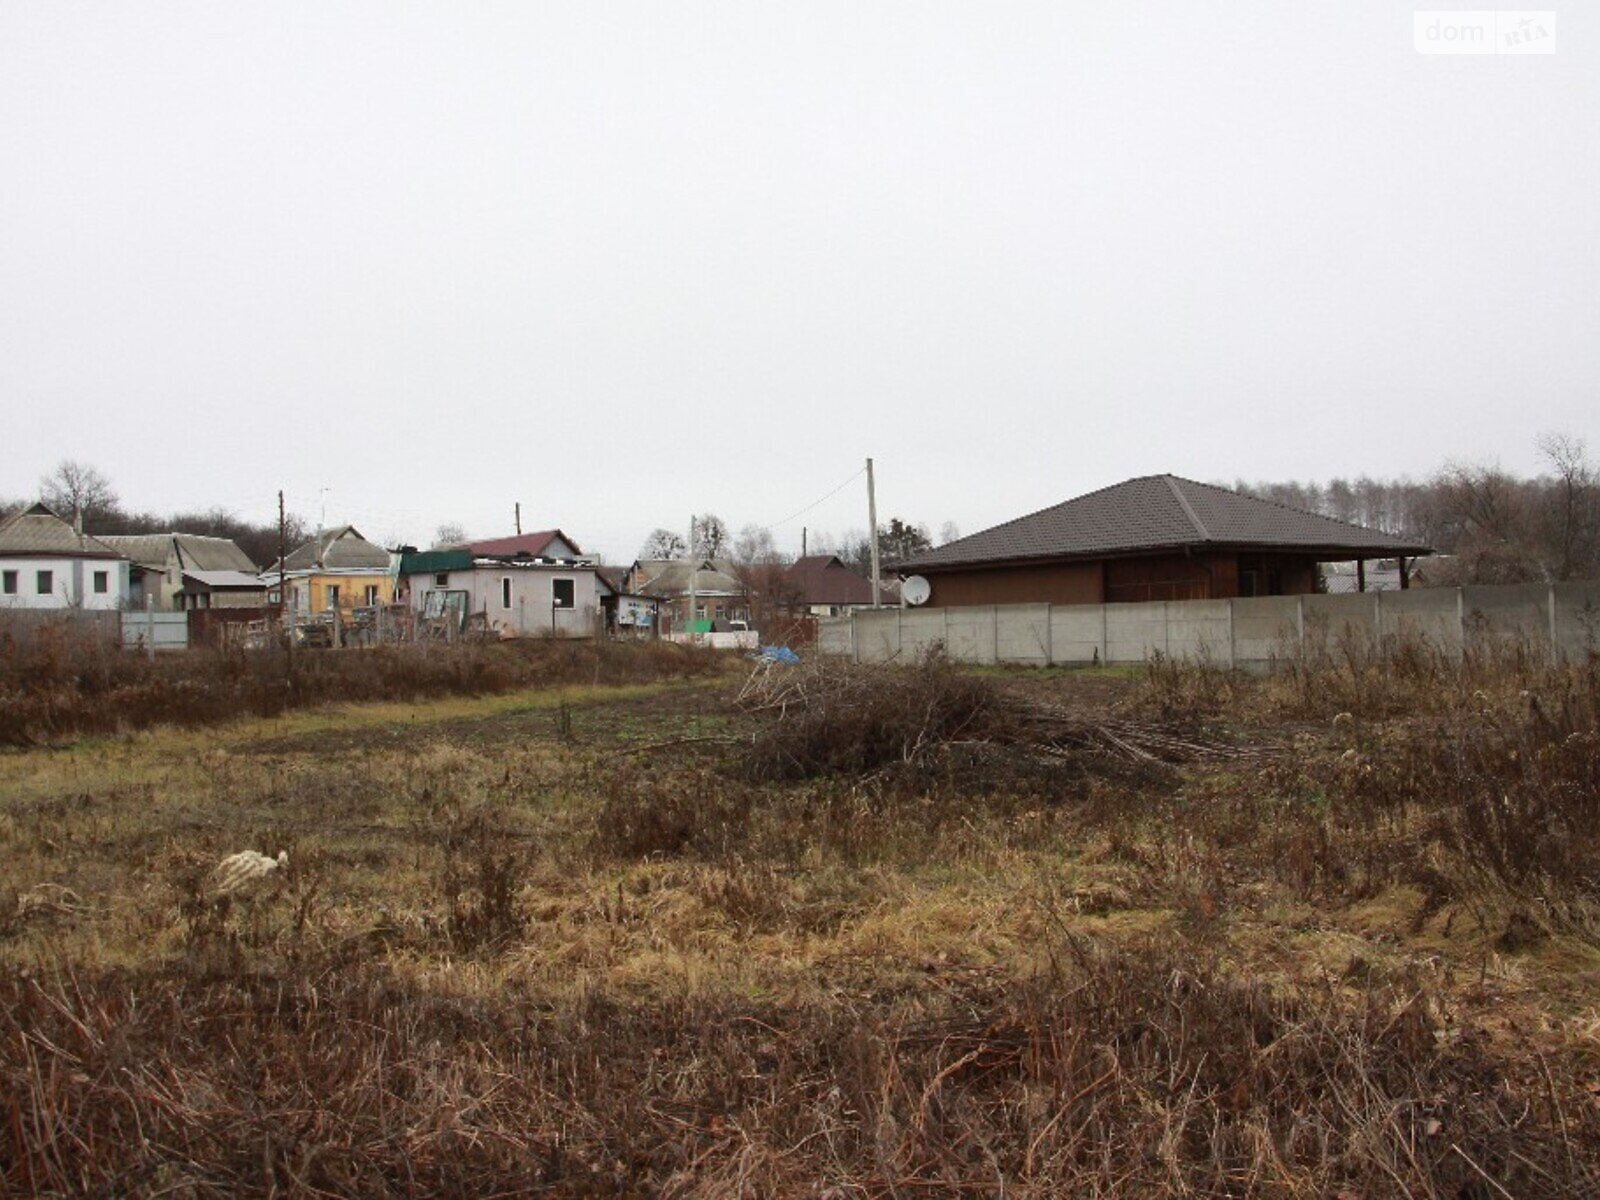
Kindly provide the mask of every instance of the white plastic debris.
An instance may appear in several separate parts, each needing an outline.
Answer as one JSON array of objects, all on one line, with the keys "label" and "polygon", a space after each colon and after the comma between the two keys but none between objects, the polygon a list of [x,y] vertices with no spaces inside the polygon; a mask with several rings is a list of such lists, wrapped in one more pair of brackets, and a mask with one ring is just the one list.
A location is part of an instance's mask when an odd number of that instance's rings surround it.
[{"label": "white plastic debris", "polygon": [[212,873],[218,893],[232,893],[287,865],[287,852],[280,851],[275,859],[252,850],[246,850],[229,856],[221,861]]}]

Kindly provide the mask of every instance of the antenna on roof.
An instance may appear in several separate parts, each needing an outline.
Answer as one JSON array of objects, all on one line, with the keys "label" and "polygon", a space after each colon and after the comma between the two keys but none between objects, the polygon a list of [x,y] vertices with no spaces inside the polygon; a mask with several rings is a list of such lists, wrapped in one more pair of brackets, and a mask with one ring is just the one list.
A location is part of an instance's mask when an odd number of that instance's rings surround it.
[{"label": "antenna on roof", "polygon": [[514,521],[516,534],[520,537],[522,533],[522,526],[520,516],[520,501],[515,502],[515,516]]}]

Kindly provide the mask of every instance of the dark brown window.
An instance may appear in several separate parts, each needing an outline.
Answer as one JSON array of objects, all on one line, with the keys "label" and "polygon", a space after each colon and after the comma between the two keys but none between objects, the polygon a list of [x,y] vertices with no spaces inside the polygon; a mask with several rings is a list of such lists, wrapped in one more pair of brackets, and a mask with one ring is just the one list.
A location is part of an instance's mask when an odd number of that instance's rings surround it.
[{"label": "dark brown window", "polygon": [[553,579],[552,584],[552,607],[570,609],[575,607],[575,581],[571,579]]}]

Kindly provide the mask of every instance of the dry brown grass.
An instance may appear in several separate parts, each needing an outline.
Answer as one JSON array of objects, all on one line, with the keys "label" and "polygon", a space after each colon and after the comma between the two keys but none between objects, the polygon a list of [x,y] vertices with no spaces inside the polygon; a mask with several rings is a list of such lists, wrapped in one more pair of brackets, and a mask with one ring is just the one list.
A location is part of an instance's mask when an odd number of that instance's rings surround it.
[{"label": "dry brown grass", "polygon": [[[1041,756],[988,725],[983,749],[954,745],[887,772],[880,754],[853,760],[861,731],[809,713],[802,740],[828,768],[777,781],[749,768],[771,730],[719,680],[441,701],[128,735],[71,750],[0,754],[0,1189],[21,1194],[952,1195],[1558,1197],[1600,1189],[1600,952],[1593,947],[1596,667],[1474,675],[1471,688],[1424,699],[1425,677],[1366,683],[1372,707],[1329,711],[1295,700],[1300,684],[1161,668],[1149,678],[965,674],[925,663],[934,676],[885,680],[897,695],[965,696],[985,713],[1071,714],[1073,729],[1140,727],[1199,747],[1281,747],[1268,758],[1209,755],[1136,768],[1098,750]],[[220,897],[207,881],[219,858],[246,847],[290,856],[256,891]],[[864,700],[883,728],[925,727],[926,705],[896,709],[876,693]]]},{"label": "dry brown grass", "polygon": [[205,725],[247,716],[269,716],[321,704],[502,693],[516,689],[570,683],[617,684],[699,676],[714,670],[717,660],[712,652],[666,643],[577,642],[533,639],[513,642],[397,646],[337,651],[300,651],[292,661],[282,651],[196,650],[149,659],[65,624],[41,627],[20,643],[0,633],[0,746],[55,744],[80,736],[162,725]]}]

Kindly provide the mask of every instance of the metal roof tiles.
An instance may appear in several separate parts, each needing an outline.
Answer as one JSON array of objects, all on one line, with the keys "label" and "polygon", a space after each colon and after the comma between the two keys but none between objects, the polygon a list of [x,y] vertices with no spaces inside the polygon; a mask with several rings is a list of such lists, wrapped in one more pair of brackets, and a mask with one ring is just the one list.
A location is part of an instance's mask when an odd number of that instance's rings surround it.
[{"label": "metal roof tiles", "polygon": [[1026,560],[1088,557],[1207,546],[1291,550],[1345,557],[1430,553],[1429,547],[1410,540],[1173,475],[1153,475],[1123,482],[984,530],[897,564],[904,571]]}]

